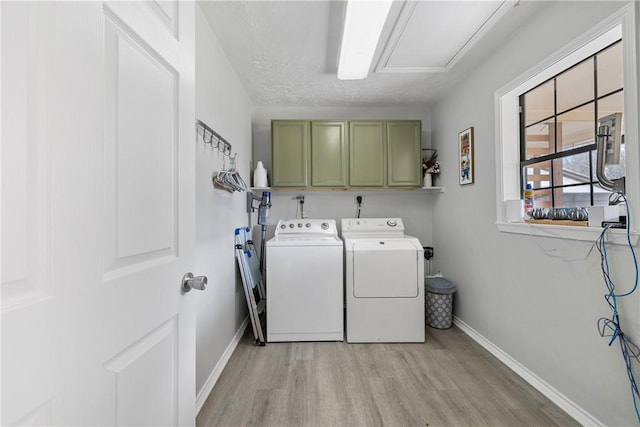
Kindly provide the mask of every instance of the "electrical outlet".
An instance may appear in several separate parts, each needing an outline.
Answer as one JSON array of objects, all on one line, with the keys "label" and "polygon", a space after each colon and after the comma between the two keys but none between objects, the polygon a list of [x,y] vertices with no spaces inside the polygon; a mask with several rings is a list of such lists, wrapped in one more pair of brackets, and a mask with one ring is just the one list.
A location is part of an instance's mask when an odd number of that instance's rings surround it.
[{"label": "electrical outlet", "polygon": [[432,247],[423,247],[424,251],[424,258],[428,260],[432,259],[434,255],[434,248]]},{"label": "electrical outlet", "polygon": [[358,195],[356,196],[355,197],[355,201],[356,205],[358,205],[362,206],[364,200],[364,196],[362,195]]}]

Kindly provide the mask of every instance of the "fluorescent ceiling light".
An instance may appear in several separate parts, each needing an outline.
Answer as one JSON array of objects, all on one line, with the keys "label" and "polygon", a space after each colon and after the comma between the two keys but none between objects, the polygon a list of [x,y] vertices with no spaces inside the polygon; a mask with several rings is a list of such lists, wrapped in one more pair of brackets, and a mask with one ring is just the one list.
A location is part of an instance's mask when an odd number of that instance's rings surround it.
[{"label": "fluorescent ceiling light", "polygon": [[392,3],[392,0],[365,1],[361,0],[349,0],[347,4],[338,67],[337,78],[343,80],[353,80],[366,78],[385,22]]}]

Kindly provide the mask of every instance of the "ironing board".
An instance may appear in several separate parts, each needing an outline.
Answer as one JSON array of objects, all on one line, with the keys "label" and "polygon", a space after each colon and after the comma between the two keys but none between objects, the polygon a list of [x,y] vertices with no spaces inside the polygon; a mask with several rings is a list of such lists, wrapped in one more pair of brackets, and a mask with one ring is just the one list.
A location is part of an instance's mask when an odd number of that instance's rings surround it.
[{"label": "ironing board", "polygon": [[240,270],[254,336],[257,345],[263,346],[266,344],[264,323],[260,317],[265,313],[266,303],[266,295],[264,283],[260,270],[258,258],[256,254],[253,242],[249,236],[250,229],[246,227],[235,229],[235,251],[237,263]]}]

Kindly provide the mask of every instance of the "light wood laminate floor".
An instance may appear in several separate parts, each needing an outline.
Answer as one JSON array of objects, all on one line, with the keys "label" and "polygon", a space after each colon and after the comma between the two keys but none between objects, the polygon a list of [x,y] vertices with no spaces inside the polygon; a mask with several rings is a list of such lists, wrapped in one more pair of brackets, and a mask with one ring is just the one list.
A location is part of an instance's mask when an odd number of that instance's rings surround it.
[{"label": "light wood laminate floor", "polygon": [[250,327],[245,333],[197,418],[197,427],[224,426],[575,426],[579,424],[457,328],[438,330],[427,327],[427,341],[423,344],[349,344],[345,342],[269,343],[264,347],[255,347]]}]

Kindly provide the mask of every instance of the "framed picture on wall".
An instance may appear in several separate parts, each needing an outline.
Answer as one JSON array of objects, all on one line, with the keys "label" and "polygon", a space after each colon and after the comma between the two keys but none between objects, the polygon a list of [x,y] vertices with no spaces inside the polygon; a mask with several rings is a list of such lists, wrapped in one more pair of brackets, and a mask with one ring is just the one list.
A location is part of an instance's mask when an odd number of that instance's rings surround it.
[{"label": "framed picture on wall", "polygon": [[459,147],[459,181],[460,185],[474,184],[474,128],[471,127],[459,133],[458,137]]}]

